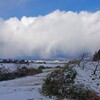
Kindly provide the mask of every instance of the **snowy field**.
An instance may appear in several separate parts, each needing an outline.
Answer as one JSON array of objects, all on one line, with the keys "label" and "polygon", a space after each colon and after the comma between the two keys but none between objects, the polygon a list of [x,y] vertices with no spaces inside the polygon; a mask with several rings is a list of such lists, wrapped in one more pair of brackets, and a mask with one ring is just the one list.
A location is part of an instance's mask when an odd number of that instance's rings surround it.
[{"label": "snowy field", "polygon": [[0,100],[52,100],[50,99],[45,97],[40,94],[41,84],[42,86],[43,80],[46,76],[48,73],[40,73],[42,74],[38,74],[33,76],[28,76],[24,78],[21,78],[8,81],[4,81],[0,82]]},{"label": "snowy field", "polygon": [[[45,97],[40,93],[41,87],[43,83],[43,79],[45,79],[45,78],[49,72],[43,71],[45,72],[32,76],[28,76],[23,78],[13,79],[15,80],[4,81],[0,82],[0,100],[54,100],[52,99],[47,98],[49,97]],[[83,84],[88,87],[97,92],[97,93],[100,97],[100,64],[98,67],[95,75],[92,75],[94,71],[95,67],[94,65],[98,65],[95,63],[93,64],[92,62],[88,62],[88,63],[84,65],[86,66],[85,67],[83,71],[82,67],[75,66],[74,68],[75,68],[77,72],[77,76],[75,82],[78,83]]]},{"label": "snowy field", "polygon": [[0,63],[0,67],[2,67],[2,66],[6,68],[9,68],[11,70],[15,70],[17,66],[23,66],[24,65],[28,67],[38,68],[40,66],[48,67],[52,67],[61,66],[61,67],[65,65],[63,64],[35,64],[31,63],[27,64],[20,64],[8,63]]}]

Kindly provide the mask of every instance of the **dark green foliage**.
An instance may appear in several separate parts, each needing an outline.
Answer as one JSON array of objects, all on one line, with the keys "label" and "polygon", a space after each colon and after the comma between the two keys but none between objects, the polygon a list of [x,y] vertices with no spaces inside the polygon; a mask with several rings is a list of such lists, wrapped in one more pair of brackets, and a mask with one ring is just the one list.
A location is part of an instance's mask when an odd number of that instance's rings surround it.
[{"label": "dark green foliage", "polygon": [[47,96],[51,97],[54,96],[58,98],[66,98],[64,97],[68,98],[67,97],[69,86],[71,86],[74,82],[74,80],[76,76],[76,71],[73,69],[67,66],[67,67],[64,68],[59,70],[56,70],[50,74],[49,74],[45,80],[44,84],[42,86],[42,93]]},{"label": "dark green foliage", "polygon": [[37,70],[37,74],[40,73],[42,73],[42,71],[44,68],[39,67]]},{"label": "dark green foliage", "polygon": [[100,49],[97,53],[96,51],[95,54],[93,56],[93,61],[97,61],[100,60]]},{"label": "dark green foliage", "polygon": [[90,100],[89,97],[90,90],[89,89],[84,87],[84,85],[72,85],[68,90],[68,95],[67,93],[68,97],[69,98],[77,100]]},{"label": "dark green foliage", "polygon": [[18,60],[6,59],[2,59],[4,60],[0,60],[0,63],[9,63],[22,64],[29,64],[29,62],[24,60]]},{"label": "dark green foliage", "polygon": [[28,74],[29,70],[30,69],[24,66],[22,67],[17,68],[17,70],[15,72],[17,77],[24,76],[26,76]]},{"label": "dark green foliage", "polygon": [[2,75],[0,75],[0,81],[7,80],[15,79],[16,78],[16,74],[14,73],[8,72],[10,73],[5,73]]},{"label": "dark green foliage", "polygon": [[19,65],[18,67],[17,65],[17,69],[15,71],[11,71],[8,69],[4,67],[0,67],[0,81],[7,80],[15,79],[15,78],[27,76],[32,75],[34,75],[42,72],[42,70],[33,68],[27,68],[29,67]]},{"label": "dark green foliage", "polygon": [[43,66],[39,66],[38,69],[45,69],[45,67]]},{"label": "dark green foliage", "polygon": [[57,65],[59,66],[55,66],[55,68],[61,68],[61,66]]}]

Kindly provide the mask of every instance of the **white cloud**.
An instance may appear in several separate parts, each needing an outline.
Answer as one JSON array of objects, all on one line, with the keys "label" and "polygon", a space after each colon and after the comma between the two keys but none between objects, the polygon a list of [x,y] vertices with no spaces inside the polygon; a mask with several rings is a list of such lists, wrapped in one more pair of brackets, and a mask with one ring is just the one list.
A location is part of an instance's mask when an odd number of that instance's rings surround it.
[{"label": "white cloud", "polygon": [[22,17],[20,21],[18,18],[11,18],[7,20],[0,19],[0,57],[4,57],[11,58],[9,57],[28,56],[38,56],[44,58],[60,55],[62,54],[66,56],[67,55],[76,54],[74,53],[82,51],[93,52],[99,49],[100,47],[100,11],[93,13],[83,11],[79,13],[73,12],[66,12],[57,10],[45,16],[33,17]]}]

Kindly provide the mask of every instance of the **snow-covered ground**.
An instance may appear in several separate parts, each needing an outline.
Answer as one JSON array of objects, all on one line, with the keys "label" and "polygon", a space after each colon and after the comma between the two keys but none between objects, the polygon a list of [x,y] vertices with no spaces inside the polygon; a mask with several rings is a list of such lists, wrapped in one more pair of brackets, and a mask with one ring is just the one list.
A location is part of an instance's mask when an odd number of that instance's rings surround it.
[{"label": "snow-covered ground", "polygon": [[40,91],[42,83],[43,83],[43,79],[45,78],[48,73],[45,72],[45,73],[38,74],[33,76],[28,76],[24,78],[21,78],[8,81],[4,81],[0,82],[0,100],[52,100],[48,98],[41,95]]},{"label": "snow-covered ground", "polygon": [[[44,97],[40,92],[41,87],[43,83],[43,79],[45,79],[45,78],[49,72],[44,71],[43,73],[32,76],[28,76],[23,78],[13,79],[15,80],[4,81],[0,82],[0,100],[54,100],[52,99],[47,98],[49,97]],[[88,62],[88,63],[84,65],[86,66],[85,67],[83,71],[82,67],[75,66],[74,68],[75,68],[78,74],[77,73],[76,83],[81,83],[79,84],[83,83],[85,86],[90,87],[90,88],[98,93],[99,96],[100,94],[100,64],[98,67],[98,72],[97,70],[96,75],[92,75],[95,68],[95,66],[93,66],[98,64],[92,62]]]},{"label": "snow-covered ground", "polygon": [[20,64],[8,63],[0,63],[0,67],[3,67],[7,68],[12,71],[16,69],[16,67],[21,66],[25,66],[29,67],[38,68],[40,66],[48,67],[52,67],[61,66],[61,67],[65,65],[63,64],[58,64],[60,63],[56,64],[36,64],[32,63],[26,64]]},{"label": "snow-covered ground", "polygon": [[[100,63],[93,62],[89,62],[85,64],[84,69],[82,67],[83,63],[82,62],[81,67],[77,66],[74,67],[77,72],[77,76],[75,80],[76,80],[76,83],[81,84],[83,84],[87,87],[96,92],[97,92],[97,93],[100,97]],[[98,64],[98,67],[95,75],[93,74],[95,69]]]}]

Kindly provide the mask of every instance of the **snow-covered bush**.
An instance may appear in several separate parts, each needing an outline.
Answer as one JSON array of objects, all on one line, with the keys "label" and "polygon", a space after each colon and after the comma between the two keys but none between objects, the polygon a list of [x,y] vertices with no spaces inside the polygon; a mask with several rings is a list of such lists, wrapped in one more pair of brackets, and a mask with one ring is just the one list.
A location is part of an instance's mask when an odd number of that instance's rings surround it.
[{"label": "snow-covered bush", "polygon": [[62,69],[56,70],[53,72],[50,73],[52,74],[49,74],[45,80],[43,85],[42,86],[42,91],[43,95],[45,95],[51,97],[53,96],[59,99],[60,100],[64,98],[67,98],[68,94],[69,94],[68,91],[73,84],[74,84],[74,80],[76,76],[76,74],[77,74],[75,70],[68,66],[67,66]]},{"label": "snow-covered bush", "polygon": [[73,100],[71,99],[76,100],[100,100],[100,98],[95,91],[92,90],[85,86],[83,85],[85,84],[76,84],[78,85],[73,84],[68,90],[68,92],[67,96],[69,99],[70,100],[70,99]]},{"label": "snow-covered bush", "polygon": [[89,96],[90,90],[87,88],[83,86],[85,85],[81,84],[76,84],[78,85],[73,84],[69,89],[68,92],[67,96],[68,94],[68,98],[74,99],[77,100],[89,100]]},{"label": "snow-covered bush", "polygon": [[8,68],[5,68],[5,66],[1,66],[3,67],[0,67],[0,81],[11,79],[13,79],[14,76],[13,73],[12,74]]},{"label": "snow-covered bush", "polygon": [[14,79],[20,77],[28,76],[38,74],[38,73],[42,73],[42,70],[33,68],[31,67],[23,66],[25,65],[18,64],[15,70],[13,71],[11,71],[7,68],[3,66],[4,67],[0,67],[0,81],[9,80]]}]

